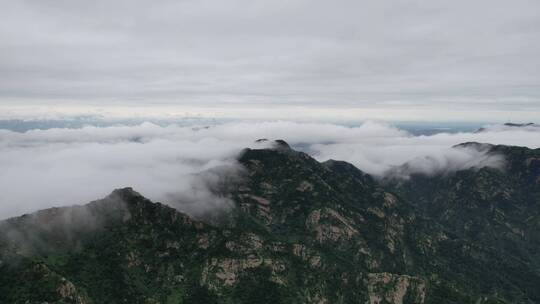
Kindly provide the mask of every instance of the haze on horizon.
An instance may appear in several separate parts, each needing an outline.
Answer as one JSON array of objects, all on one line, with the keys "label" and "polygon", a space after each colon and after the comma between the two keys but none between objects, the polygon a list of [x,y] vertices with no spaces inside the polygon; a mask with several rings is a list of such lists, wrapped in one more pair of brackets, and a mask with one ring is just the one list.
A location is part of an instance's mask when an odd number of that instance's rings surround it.
[{"label": "haze on horizon", "polygon": [[540,2],[532,0],[429,1],[403,0],[389,2],[371,1],[226,1],[113,1],[18,1],[0,0],[0,110],[2,117],[43,115],[53,113],[106,113],[112,115],[170,114],[230,117],[330,119],[334,118],[402,120],[530,121],[540,116]]}]

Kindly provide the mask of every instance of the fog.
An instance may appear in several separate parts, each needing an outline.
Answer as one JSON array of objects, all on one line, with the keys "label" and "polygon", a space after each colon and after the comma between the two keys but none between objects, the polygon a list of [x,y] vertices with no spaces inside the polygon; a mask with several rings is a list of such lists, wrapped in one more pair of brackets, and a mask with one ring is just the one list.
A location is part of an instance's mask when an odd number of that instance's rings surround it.
[{"label": "fog", "polygon": [[209,126],[160,126],[149,123],[133,126],[87,127],[76,129],[31,130],[24,133],[0,130],[0,219],[53,206],[81,204],[103,197],[116,188],[129,186],[152,200],[161,201],[188,213],[195,215],[219,208],[227,208],[232,203],[219,192],[230,182],[242,177],[242,168],[236,161],[237,154],[245,147],[266,148],[268,144],[254,142],[258,138],[284,139],[292,146],[308,153],[318,160],[335,159],[349,161],[364,171],[380,178],[406,162],[410,172],[429,174],[446,173],[467,168],[484,166],[503,167],[504,158],[469,148],[451,148],[456,144],[473,141],[488,143],[540,147],[540,131],[537,127],[517,128],[487,125],[481,133],[443,133],[427,136],[416,136],[385,123],[367,122],[353,128],[334,124],[276,121],[271,122],[235,122]]}]

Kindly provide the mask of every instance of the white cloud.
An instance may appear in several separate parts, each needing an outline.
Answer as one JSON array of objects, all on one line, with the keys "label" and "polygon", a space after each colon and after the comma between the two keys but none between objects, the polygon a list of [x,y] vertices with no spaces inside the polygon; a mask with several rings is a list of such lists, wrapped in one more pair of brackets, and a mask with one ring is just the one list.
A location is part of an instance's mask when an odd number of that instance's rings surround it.
[{"label": "white cloud", "polygon": [[293,146],[300,147],[321,161],[332,158],[351,162],[364,171],[376,175],[382,175],[390,169],[406,162],[417,172],[427,173],[461,169],[473,166],[498,165],[501,159],[486,157],[485,153],[463,149],[450,149],[453,145],[468,141],[527,146],[533,148],[540,147],[539,130],[532,128],[501,128],[495,125],[479,133],[444,133],[428,136],[414,136],[406,132],[382,123],[367,122],[357,127],[349,127],[332,124],[279,122],[238,122],[221,124],[206,128],[172,126],[162,127],[148,123],[132,127],[120,126],[98,128],[33,130],[22,134],[0,129],[0,217],[7,217],[47,207],[83,203],[104,196],[115,188],[129,186],[154,200],[160,200],[193,214],[204,212],[206,208],[220,208],[231,202],[216,196],[212,189],[224,183],[224,179],[235,178],[241,169],[234,159],[243,147],[253,146],[257,138],[284,139]]}]

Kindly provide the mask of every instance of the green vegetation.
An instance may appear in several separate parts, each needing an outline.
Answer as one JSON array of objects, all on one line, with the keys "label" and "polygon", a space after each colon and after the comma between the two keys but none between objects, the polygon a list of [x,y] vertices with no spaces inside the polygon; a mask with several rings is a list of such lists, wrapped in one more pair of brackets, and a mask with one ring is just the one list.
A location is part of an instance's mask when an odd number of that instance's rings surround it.
[{"label": "green vegetation", "polygon": [[387,180],[379,182],[347,163],[336,161],[320,163],[303,153],[294,151],[283,144],[277,149],[247,150],[238,159],[246,168],[249,177],[227,194],[237,205],[220,216],[219,225],[197,221],[165,205],[151,202],[129,188],[116,190],[107,197],[84,206],[49,209],[33,214],[0,222],[0,303],[368,303],[540,303],[540,151],[517,147],[493,146],[489,152],[503,154],[508,162],[505,170],[471,169],[440,176],[412,176],[410,180]]}]

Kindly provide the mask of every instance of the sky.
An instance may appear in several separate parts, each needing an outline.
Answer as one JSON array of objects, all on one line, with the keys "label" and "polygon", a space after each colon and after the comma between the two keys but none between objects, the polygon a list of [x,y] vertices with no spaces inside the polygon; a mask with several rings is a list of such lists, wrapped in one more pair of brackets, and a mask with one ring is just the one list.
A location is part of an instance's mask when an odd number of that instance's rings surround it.
[{"label": "sky", "polygon": [[0,115],[29,117],[57,113],[64,114],[105,113],[109,115],[164,115],[272,119],[338,120],[350,119],[480,121],[532,121],[540,115],[540,0],[417,1],[413,0],[377,1],[339,1],[306,0],[156,1],[0,0]]}]

